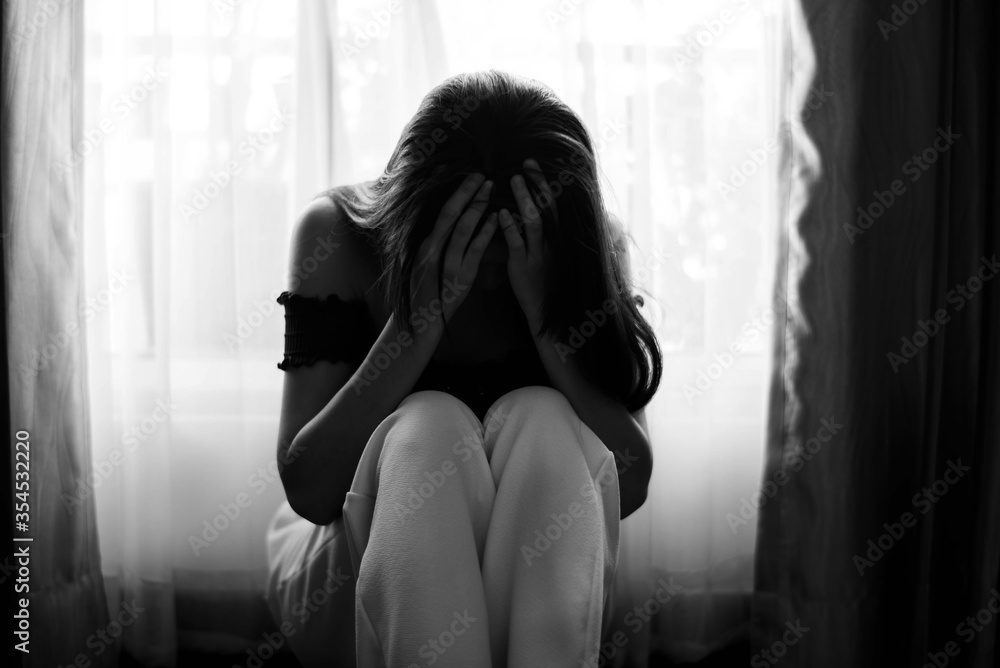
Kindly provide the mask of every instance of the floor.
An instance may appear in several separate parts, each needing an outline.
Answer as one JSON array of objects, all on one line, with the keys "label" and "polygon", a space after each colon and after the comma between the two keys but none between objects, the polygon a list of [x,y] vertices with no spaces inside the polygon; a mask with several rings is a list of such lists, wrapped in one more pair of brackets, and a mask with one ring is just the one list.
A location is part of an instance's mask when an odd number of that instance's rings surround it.
[{"label": "floor", "polygon": [[[750,654],[750,646],[748,642],[730,647],[695,664],[677,664],[663,657],[654,656],[650,658],[648,668],[671,668],[683,666],[687,668],[745,668]],[[182,652],[178,657],[177,665],[187,668],[232,668],[236,666],[247,666],[247,655],[218,655],[186,653]],[[289,654],[278,654],[263,663],[268,668],[301,668],[300,664]],[[123,668],[142,668],[137,664],[129,661],[124,656],[120,665]]]},{"label": "floor", "polygon": [[696,663],[679,664],[659,655],[650,656],[649,668],[670,668],[683,666],[687,668],[745,668],[750,659],[751,651],[750,642],[745,642],[734,645],[718,652]]}]

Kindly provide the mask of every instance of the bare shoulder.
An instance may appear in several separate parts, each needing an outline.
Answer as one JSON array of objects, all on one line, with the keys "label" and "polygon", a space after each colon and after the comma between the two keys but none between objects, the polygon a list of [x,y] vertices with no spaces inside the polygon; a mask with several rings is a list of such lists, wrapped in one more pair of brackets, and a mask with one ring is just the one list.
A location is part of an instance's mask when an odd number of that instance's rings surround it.
[{"label": "bare shoulder", "polygon": [[344,299],[365,298],[377,276],[378,264],[374,250],[366,237],[337,202],[324,195],[315,199],[303,208],[293,225],[287,283],[289,291],[300,295],[323,297],[334,293]]}]

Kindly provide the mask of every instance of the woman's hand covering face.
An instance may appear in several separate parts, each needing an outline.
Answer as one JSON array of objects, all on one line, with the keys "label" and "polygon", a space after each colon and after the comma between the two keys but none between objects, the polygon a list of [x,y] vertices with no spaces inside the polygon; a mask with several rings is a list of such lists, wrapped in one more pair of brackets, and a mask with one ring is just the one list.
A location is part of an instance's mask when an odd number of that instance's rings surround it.
[{"label": "woman's hand covering face", "polygon": [[[513,291],[532,329],[532,334],[537,334],[540,328],[545,291],[545,271],[547,250],[543,234],[543,223],[539,209],[533,200],[523,176],[518,174],[511,178],[511,186],[518,208],[518,216],[523,225],[519,226],[507,208],[499,212],[499,220],[508,248],[507,270]],[[553,208],[554,199],[537,162],[530,158],[524,161],[524,169]]]},{"label": "woman's hand covering face", "polygon": [[[489,216],[480,230],[473,236],[480,219],[487,208],[493,183],[480,174],[475,173],[468,176],[444,205],[431,232],[420,246],[411,274],[411,313],[426,312],[435,315],[443,314],[445,320],[450,319],[467,295],[477,275],[481,259],[497,227],[497,214]],[[444,256],[442,283],[438,282],[438,268],[442,252]],[[441,318],[435,318],[437,324],[442,325]]]}]

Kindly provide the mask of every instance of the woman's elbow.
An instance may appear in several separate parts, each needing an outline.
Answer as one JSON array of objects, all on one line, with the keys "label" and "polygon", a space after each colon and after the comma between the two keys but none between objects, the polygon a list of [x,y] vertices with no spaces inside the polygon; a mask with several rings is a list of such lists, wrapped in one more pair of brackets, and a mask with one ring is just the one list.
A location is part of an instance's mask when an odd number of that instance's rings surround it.
[{"label": "woman's elbow", "polygon": [[315,487],[305,476],[309,469],[308,465],[297,465],[295,461],[298,455],[305,449],[305,445],[294,439],[288,449],[279,449],[278,462],[279,475],[288,502],[293,511],[301,517],[317,525],[330,524],[340,516],[340,509],[317,495]]},{"label": "woman's elbow", "polygon": [[294,479],[287,469],[280,473],[286,497],[291,508],[298,515],[316,525],[326,525],[335,521],[341,514],[340,509],[310,493],[305,485]]},{"label": "woman's elbow", "polygon": [[308,498],[303,498],[299,495],[291,493],[286,489],[286,494],[289,504],[296,514],[314,524],[319,525],[327,525],[333,523],[341,516],[341,512],[337,509],[329,505],[322,504]]},{"label": "woman's elbow", "polygon": [[652,451],[646,450],[637,459],[626,473],[627,481],[622,481],[620,476],[620,481],[626,484],[620,484],[620,503],[621,509],[620,518],[624,519],[640,508],[647,501],[649,483],[651,479],[652,469]]},{"label": "woman's elbow", "polygon": [[640,508],[646,502],[648,489],[647,485],[634,484],[621,491],[620,498],[620,519],[624,519]]}]

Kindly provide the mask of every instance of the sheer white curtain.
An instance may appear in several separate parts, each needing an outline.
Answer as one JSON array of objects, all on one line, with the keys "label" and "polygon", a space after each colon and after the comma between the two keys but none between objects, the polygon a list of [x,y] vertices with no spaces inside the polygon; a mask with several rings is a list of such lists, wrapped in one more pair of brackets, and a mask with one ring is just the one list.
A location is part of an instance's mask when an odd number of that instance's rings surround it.
[{"label": "sheer white curtain", "polygon": [[[88,333],[93,397],[94,475],[79,488],[97,495],[102,556],[111,607],[135,597],[155,612],[125,630],[126,649],[165,666],[174,660],[174,644],[242,652],[267,626],[262,590],[264,528],[283,494],[273,466],[280,396],[283,319],[273,300],[285,286],[288,242],[294,215],[323,188],[377,177],[421,97],[449,74],[494,66],[544,81],[580,113],[598,139],[608,201],[633,235],[632,264],[665,351],[665,382],[647,411],[656,464],[648,503],[624,524],[615,620],[627,639],[611,663],[657,650],[676,658],[695,657],[745,631],[756,522],[748,502],[758,490],[764,430],[777,178],[776,41],[782,38],[779,0],[529,2],[367,0],[337,2],[261,0],[94,0],[87,5],[86,141],[71,158],[84,161],[88,288],[109,286],[107,304],[97,303]],[[681,589],[653,619],[639,623],[627,611],[651,601],[670,576]]]},{"label": "sheer white curtain", "polygon": [[96,309],[88,336],[93,402],[94,476],[80,487],[97,495],[102,558],[111,607],[134,600],[146,612],[124,631],[123,648],[149,665],[173,665],[179,645],[240,653],[265,630],[269,615],[260,598],[264,568],[263,531],[283,493],[273,465],[282,373],[275,368],[282,346],[283,320],[274,299],[283,283],[291,221],[295,211],[295,55],[297,20],[295,4],[277,1],[95,0],[86,4],[86,140],[73,159],[85,160],[87,279],[93,287],[109,286],[114,293]]}]

